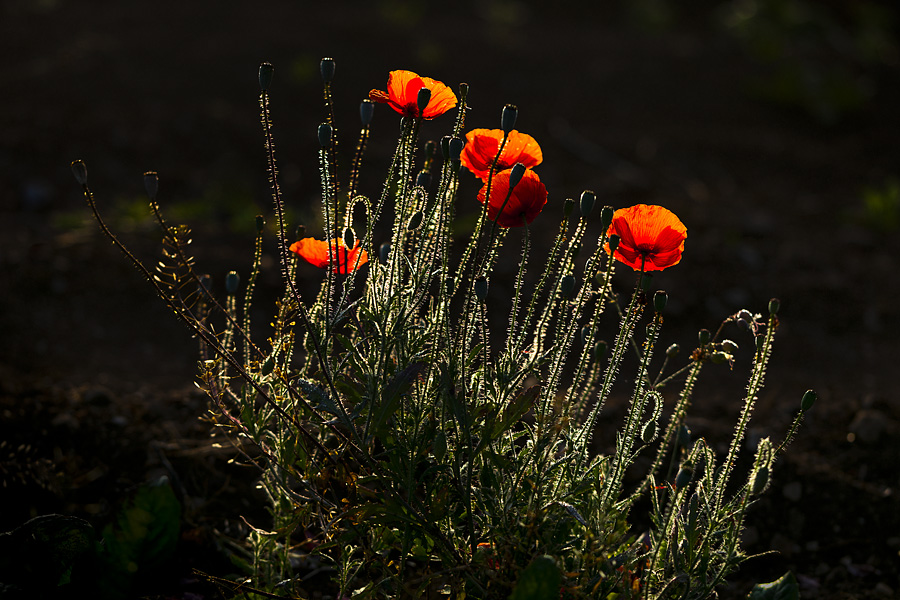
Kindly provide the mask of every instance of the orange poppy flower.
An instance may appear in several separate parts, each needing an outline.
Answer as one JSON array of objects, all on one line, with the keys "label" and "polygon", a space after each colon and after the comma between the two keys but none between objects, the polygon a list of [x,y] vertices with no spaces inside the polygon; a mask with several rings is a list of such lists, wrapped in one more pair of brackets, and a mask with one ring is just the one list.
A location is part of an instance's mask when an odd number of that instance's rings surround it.
[{"label": "orange poppy flower", "polygon": [[[487,180],[491,166],[496,156],[503,138],[503,129],[474,129],[466,134],[467,142],[460,157],[461,164],[483,181]],[[510,168],[515,164],[520,162],[527,168],[532,168],[542,163],[542,152],[540,146],[532,136],[511,130],[502,153],[498,160],[496,170],[499,172]]]},{"label": "orange poppy flower", "polygon": [[[328,242],[310,238],[305,238],[290,245],[290,251],[294,252],[311,264],[320,268],[332,267],[334,273],[347,273],[351,272],[368,261],[367,252],[359,247],[358,241],[353,248],[348,250],[342,240],[337,240],[337,245],[333,240],[330,244],[330,253]],[[338,260],[334,260],[336,254]]]},{"label": "orange poppy flower", "polygon": [[[414,72],[403,70],[396,70],[389,73],[387,92],[373,89],[369,93],[370,100],[380,103],[387,103],[397,112],[406,117],[422,117],[426,119],[431,119],[446,112],[457,104],[457,99],[454,93],[443,83],[427,77],[421,77]],[[431,92],[431,97],[421,116],[417,105],[418,93],[422,88],[428,88]]]},{"label": "orange poppy flower", "polygon": [[[521,226],[525,223],[530,224],[542,210],[547,201],[548,194],[546,188],[539,178],[537,174],[530,170],[526,170],[521,180],[513,189],[511,196],[506,200],[509,190],[509,183],[511,168],[496,174],[491,182],[490,199],[488,205],[488,218],[497,222],[500,226],[505,228]],[[478,201],[484,204],[487,191],[486,183],[478,194]]]},{"label": "orange poppy flower", "polygon": [[[614,214],[607,235],[617,234],[620,240],[613,257],[637,271],[660,271],[680,262],[687,233],[686,228],[674,213],[661,206],[639,204],[628,208],[617,210]],[[610,252],[608,242],[605,251]]]}]

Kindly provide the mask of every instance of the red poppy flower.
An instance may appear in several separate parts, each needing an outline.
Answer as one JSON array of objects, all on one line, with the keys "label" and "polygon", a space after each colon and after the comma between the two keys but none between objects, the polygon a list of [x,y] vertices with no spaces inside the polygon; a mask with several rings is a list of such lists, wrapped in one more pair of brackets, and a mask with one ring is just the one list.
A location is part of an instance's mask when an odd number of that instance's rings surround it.
[{"label": "red poppy flower", "polygon": [[347,273],[351,272],[368,261],[367,252],[359,248],[359,241],[349,251],[341,240],[330,242],[330,253],[328,242],[310,238],[305,238],[292,244],[290,249],[311,264],[320,268],[332,267],[334,273]]},{"label": "red poppy flower", "polygon": [[[487,180],[491,166],[496,156],[503,138],[503,129],[474,129],[466,134],[467,142],[460,157],[461,163],[475,175],[483,181]],[[527,168],[532,168],[542,163],[542,152],[540,146],[532,136],[513,130],[509,133],[507,141],[496,167],[497,172],[511,168],[515,163],[521,163]]]},{"label": "red poppy flower", "polygon": [[[387,103],[397,112],[404,116],[411,117],[421,116],[426,119],[431,119],[444,113],[455,106],[457,102],[456,96],[445,84],[427,77],[421,77],[414,72],[403,70],[390,71],[387,87],[387,92],[373,89],[369,93],[370,100],[381,103]],[[422,115],[419,115],[417,104],[419,90],[424,87],[428,88],[431,92],[431,97]]]},{"label": "red poppy flower", "polygon": [[[628,208],[617,210],[614,215],[607,235],[617,234],[621,240],[615,251],[615,258],[637,271],[660,271],[680,262],[687,233],[686,228],[674,213],[661,206],[639,204]],[[611,251],[607,242],[606,251]]]},{"label": "red poppy flower", "polygon": [[[490,199],[488,205],[488,218],[497,222],[503,228],[522,226],[524,222],[530,224],[542,210],[547,201],[548,194],[546,188],[537,175],[532,170],[526,170],[521,180],[513,189],[511,196],[506,200],[509,190],[509,183],[511,168],[496,174],[491,181]],[[484,204],[487,191],[486,183],[478,194],[478,201]]]}]

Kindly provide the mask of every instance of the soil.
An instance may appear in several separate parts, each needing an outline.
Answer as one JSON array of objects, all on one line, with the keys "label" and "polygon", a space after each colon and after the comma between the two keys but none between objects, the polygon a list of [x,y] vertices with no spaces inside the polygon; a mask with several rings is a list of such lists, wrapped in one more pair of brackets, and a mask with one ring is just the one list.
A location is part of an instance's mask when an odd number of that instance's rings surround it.
[{"label": "soil", "polygon": [[[754,59],[716,17],[732,5],[700,4],[690,10],[646,0],[630,10],[557,2],[552,8],[506,0],[437,7],[403,1],[241,4],[161,0],[146,8],[109,0],[6,0],[0,7],[0,281],[0,532],[38,515],[57,513],[85,518],[99,530],[138,484],[167,474],[185,506],[178,555],[163,576],[138,591],[147,596],[190,598],[209,596],[190,568],[227,574],[213,531],[239,534],[239,516],[258,512],[250,471],[229,463],[231,453],[210,444],[205,398],[192,386],[197,346],[141,277],[96,229],[68,167],[73,158],[85,159],[96,198],[122,239],[152,265],[160,237],[144,212],[142,171],[159,170],[163,209],[195,228],[196,259],[219,283],[231,268],[246,272],[252,245],[253,215],[270,213],[257,106],[257,66],[266,59],[277,67],[272,92],[282,187],[293,215],[312,224],[318,195],[315,127],[323,118],[317,60],[326,55],[336,58],[337,122],[345,149],[354,144],[357,102],[372,88],[382,88],[390,69],[407,68],[447,82],[469,82],[470,127],[497,127],[502,105],[510,101],[521,109],[517,128],[538,138],[545,155],[539,173],[556,205],[590,187],[602,203],[622,207],[641,202],[668,206],[687,224],[689,236],[683,262],[653,280],[671,296],[662,343],[692,348],[697,332],[744,308],[761,313],[775,295],[783,306],[773,362],[752,423],[751,436],[781,439],[808,387],[820,397],[788,452],[778,461],[770,490],[754,509],[745,535],[749,553],[776,552],[747,562],[721,596],[742,598],[753,584],[794,572],[805,599],[892,598],[900,595],[900,400],[894,388],[900,318],[897,310],[900,198],[879,211],[864,204],[865,189],[885,189],[900,177],[900,84],[895,29],[884,28],[894,47],[879,62],[853,63],[861,89],[872,92],[858,108],[832,119],[820,110],[767,102],[751,90],[779,64]],[[748,357],[739,354],[733,373],[724,366],[700,387],[690,424],[694,434],[725,445],[737,416]],[[392,116],[379,106],[362,187],[377,194],[396,128]],[[826,70],[846,57],[830,48],[811,63]],[[826,4],[847,28],[853,2]],[[278,268],[269,264],[262,283],[277,290]],[[449,126],[436,120],[425,131],[436,140]],[[461,200],[477,191],[474,180],[464,182]],[[612,432],[617,413],[614,406],[604,424]]]}]

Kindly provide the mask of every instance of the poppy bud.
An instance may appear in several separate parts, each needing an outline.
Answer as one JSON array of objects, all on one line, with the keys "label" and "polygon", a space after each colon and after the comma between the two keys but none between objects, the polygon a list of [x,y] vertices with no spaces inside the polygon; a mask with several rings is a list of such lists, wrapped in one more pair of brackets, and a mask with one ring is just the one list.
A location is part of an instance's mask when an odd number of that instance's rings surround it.
[{"label": "poppy bud", "polygon": [[741,319],[737,319],[736,323],[739,329],[743,331],[749,331],[750,329],[750,324],[748,321]]},{"label": "poppy bud", "polygon": [[[451,137],[449,141],[449,160],[459,161],[461,152],[465,144],[464,140],[460,138],[456,137]],[[512,185],[509,186],[512,188]]]},{"label": "poppy bud", "polygon": [[570,275],[566,275],[561,279],[560,286],[560,290],[561,294],[565,297],[571,297],[575,287],[576,282],[574,276]]},{"label": "poppy bud", "polygon": [[225,280],[225,284],[226,292],[230,295],[235,294],[239,286],[240,280],[239,274],[235,271],[230,271],[226,276]]},{"label": "poppy bud", "polygon": [[374,114],[374,103],[368,99],[364,99],[360,105],[360,117],[363,127],[367,127],[371,124]]},{"label": "poppy bud", "polygon": [[693,469],[691,463],[685,463],[679,470],[676,476],[675,483],[676,489],[681,489],[688,485],[692,481]]},{"label": "poppy bud", "polygon": [[323,123],[318,126],[317,135],[318,133],[318,140],[322,148],[330,148],[332,143],[332,128],[330,124],[327,123]]},{"label": "poppy bud", "polygon": [[564,202],[564,217],[567,218],[571,215],[575,203],[573,199],[567,198]]},{"label": "poppy bud", "polygon": [[680,346],[676,343],[672,343],[667,349],[665,353],[667,357],[672,358],[678,355],[680,351]]},{"label": "poppy bud", "polygon": [[410,231],[416,230],[421,225],[423,218],[423,213],[420,209],[411,217],[407,225],[407,230]]},{"label": "poppy bud", "polygon": [[701,329],[698,334],[698,339],[701,346],[705,346],[709,343],[711,338],[711,332],[707,329]]},{"label": "poppy bud", "polygon": [[391,247],[389,243],[385,242],[380,245],[379,250],[379,257],[382,264],[386,264],[389,256]]},{"label": "poppy bud", "polygon": [[450,154],[450,144],[451,136],[443,136],[440,142],[440,146],[443,160],[449,160]]},{"label": "poppy bud", "polygon": [[667,302],[667,293],[662,290],[658,290],[654,295],[654,308],[657,313],[661,312],[665,309]]},{"label": "poppy bud", "polygon": [[459,85],[459,90],[461,99],[466,99],[469,88],[469,84],[462,81]]},{"label": "poppy bud", "polygon": [[488,291],[488,282],[486,278],[482,276],[477,279],[474,284],[474,289],[476,297],[480,301],[484,301],[487,295]]},{"label": "poppy bud", "polygon": [[587,217],[592,210],[595,202],[596,197],[594,193],[590,190],[586,190],[581,194],[580,201],[580,206],[581,212],[584,217]]},{"label": "poppy bud", "polygon": [[730,340],[726,339],[721,342],[721,346],[723,351],[731,355],[735,354],[738,349],[738,345],[734,342]]},{"label": "poppy bud", "polygon": [[521,180],[527,170],[524,164],[517,162],[511,169],[509,180],[509,190],[512,191]]},{"label": "poppy bud", "polygon": [[620,242],[620,238],[617,234],[609,235],[608,246],[609,244],[610,254],[614,254]]},{"label": "poppy bud", "polygon": [[418,174],[416,180],[416,185],[422,187],[426,188],[430,185],[431,179],[431,172],[422,170]]},{"label": "poppy bud", "polygon": [[805,392],[802,398],[801,403],[801,411],[805,412],[809,410],[814,404],[817,399],[817,395],[816,392],[810,389]]},{"label": "poppy bud", "polygon": [[601,227],[605,232],[608,228],[612,221],[615,211],[613,207],[607,205],[602,208],[600,214],[601,223]]},{"label": "poppy bud", "polygon": [[763,465],[754,475],[751,487],[751,495],[758,495],[764,491],[768,484],[769,480],[769,468]]},{"label": "poppy bud", "polygon": [[777,314],[780,308],[780,300],[776,298],[771,298],[768,304],[768,310],[771,315]]},{"label": "poppy bud", "polygon": [[335,62],[333,58],[326,57],[321,59],[320,64],[320,71],[322,78],[325,83],[329,83],[332,81],[335,71]]},{"label": "poppy bud", "polygon": [[355,245],[355,235],[352,228],[348,227],[344,229],[342,238],[345,248],[352,249]]},{"label": "poppy bud", "polygon": [[87,171],[85,163],[80,159],[72,162],[71,166],[74,176],[79,184],[85,185],[87,181]]},{"label": "poppy bud", "polygon": [[259,84],[262,91],[267,91],[272,81],[274,70],[274,66],[268,62],[262,62],[259,68]]},{"label": "poppy bud", "polygon": [[501,128],[507,135],[514,128],[516,123],[518,110],[516,106],[511,104],[506,104],[503,108],[501,118]]},{"label": "poppy bud", "polygon": [[713,364],[722,364],[729,360],[730,355],[724,352],[720,351],[715,351],[710,355],[710,359]]},{"label": "poppy bud", "polygon": [[649,420],[645,425],[642,431],[642,440],[644,444],[649,444],[655,439],[657,431],[657,423],[653,420]]},{"label": "poppy bud", "polygon": [[749,310],[741,309],[737,314],[737,318],[743,321],[749,322],[753,320],[753,317]]},{"label": "poppy bud", "polygon": [[155,201],[158,193],[158,174],[152,171],[144,172],[144,184],[146,193],[151,201]]},{"label": "poppy bud", "polygon": [[676,440],[679,447],[687,449],[691,443],[691,433],[689,428],[685,425],[681,425],[677,433]]},{"label": "poppy bud", "polygon": [[604,356],[608,349],[608,345],[606,341],[601,340],[595,345],[594,350],[594,359],[597,360],[601,359]]},{"label": "poppy bud", "polygon": [[265,225],[265,220],[263,216],[261,215],[257,215],[255,219],[256,227],[258,233],[262,233],[264,229]]},{"label": "poppy bud", "polygon": [[435,435],[433,442],[432,449],[435,459],[439,464],[446,454],[447,444],[446,436],[443,431],[438,431]]},{"label": "poppy bud", "polygon": [[422,87],[417,94],[417,107],[419,115],[423,114],[430,101],[431,97],[431,90],[426,87]]}]

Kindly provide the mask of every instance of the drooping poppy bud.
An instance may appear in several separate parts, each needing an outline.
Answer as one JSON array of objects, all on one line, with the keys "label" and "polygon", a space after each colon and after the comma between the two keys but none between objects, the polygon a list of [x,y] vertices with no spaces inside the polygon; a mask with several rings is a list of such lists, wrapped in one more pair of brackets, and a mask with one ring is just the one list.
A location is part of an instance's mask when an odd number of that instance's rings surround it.
[{"label": "drooping poppy bud", "polygon": [[673,343],[667,348],[665,353],[667,357],[672,358],[678,355],[680,351],[680,347],[677,343]]},{"label": "drooping poppy bud", "polygon": [[725,339],[721,343],[722,350],[731,355],[734,355],[738,350],[738,346],[733,340]]},{"label": "drooping poppy bud", "polygon": [[77,181],[81,185],[85,185],[87,182],[87,171],[85,163],[80,159],[72,162],[71,167],[73,174]]},{"label": "drooping poppy bud", "polygon": [[675,480],[675,485],[676,489],[681,489],[687,486],[691,482],[693,475],[693,466],[689,463],[684,463],[677,473]]},{"label": "drooping poppy bud", "polygon": [[709,343],[711,338],[711,332],[707,329],[701,329],[698,333],[698,340],[701,346],[705,346]]},{"label": "drooping poppy bud", "polygon": [[801,411],[805,412],[811,409],[817,399],[817,395],[815,391],[810,389],[805,392],[801,400]]}]

